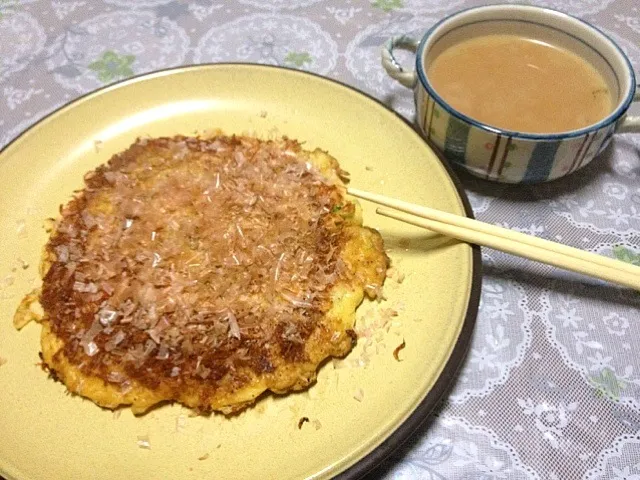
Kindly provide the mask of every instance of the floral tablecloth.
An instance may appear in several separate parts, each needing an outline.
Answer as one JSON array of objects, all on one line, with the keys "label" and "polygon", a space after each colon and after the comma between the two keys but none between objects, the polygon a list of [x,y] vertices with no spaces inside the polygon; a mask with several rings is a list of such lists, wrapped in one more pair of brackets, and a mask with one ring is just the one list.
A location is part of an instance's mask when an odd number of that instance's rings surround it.
[{"label": "floral tablecloth", "polygon": [[[430,421],[373,475],[387,478],[616,479],[640,477],[640,294],[487,249],[483,250],[485,272],[480,312],[470,352],[452,392]],[[410,119],[413,114],[412,93],[390,80],[380,66],[380,46],[391,34],[408,33],[418,37],[438,19],[454,11],[480,4],[474,0],[59,0],[0,0],[0,147],[44,115],[81,94],[126,77],[167,67],[204,62],[252,62],[282,65],[326,75],[370,93]],[[640,135],[618,135],[602,157],[569,178],[549,185],[517,187],[488,183],[460,174],[477,218],[640,265]],[[533,3],[565,10],[595,24],[617,41],[640,73],[640,4],[634,0],[540,0]]]}]

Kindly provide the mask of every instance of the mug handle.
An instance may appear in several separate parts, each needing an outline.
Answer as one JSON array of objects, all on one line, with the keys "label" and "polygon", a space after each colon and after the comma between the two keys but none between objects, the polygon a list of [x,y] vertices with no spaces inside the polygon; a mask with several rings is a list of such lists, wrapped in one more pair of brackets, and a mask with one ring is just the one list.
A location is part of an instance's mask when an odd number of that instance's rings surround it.
[{"label": "mug handle", "polygon": [[389,76],[390,76],[404,86],[412,89],[416,86],[417,79],[415,71],[405,71],[393,55],[393,50],[396,48],[406,50],[415,53],[420,42],[406,35],[392,37],[386,41],[382,48],[381,54],[382,58],[382,64]]},{"label": "mug handle", "polygon": [[[621,122],[616,130],[616,133],[636,133],[640,132],[640,116],[625,116]],[[632,101],[636,102],[640,101],[640,86],[636,91]]]}]

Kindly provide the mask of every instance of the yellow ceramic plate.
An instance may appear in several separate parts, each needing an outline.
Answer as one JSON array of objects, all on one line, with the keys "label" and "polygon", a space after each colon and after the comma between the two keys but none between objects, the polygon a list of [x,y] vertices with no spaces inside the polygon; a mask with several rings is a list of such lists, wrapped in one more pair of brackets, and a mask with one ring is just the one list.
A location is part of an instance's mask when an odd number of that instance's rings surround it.
[{"label": "yellow ceramic plate", "polygon": [[[49,379],[37,365],[40,327],[32,323],[18,333],[12,326],[12,316],[22,296],[38,284],[37,265],[47,236],[42,226],[83,182],[83,174],[131,144],[137,136],[189,134],[219,127],[228,133],[251,133],[266,138],[284,134],[303,142],[308,149],[319,147],[329,151],[351,175],[353,186],[463,214],[471,214],[468,205],[450,172],[407,122],[370,97],[336,82],[297,71],[254,65],[210,65],[174,69],[134,78],[84,96],[43,119],[0,153],[0,212],[0,357],[7,362],[0,366],[0,473],[9,479],[116,478],[142,479],[159,478],[276,479],[359,475],[377,463],[412,432],[442,396],[466,349],[477,308],[480,279],[479,251],[464,244],[448,242],[416,228],[376,216],[373,206],[365,204],[365,223],[380,229],[397,270],[387,281],[387,302],[363,304],[359,310],[360,343],[347,359],[324,364],[316,384],[307,392],[280,397],[268,396],[239,416],[189,417],[189,411],[177,405],[166,405],[138,418],[125,409],[118,415],[83,399],[66,395],[64,386]],[[393,351],[405,339],[406,346],[395,360]],[[140,448],[138,440],[149,441],[150,449]],[[302,416],[310,420],[297,427]]]}]

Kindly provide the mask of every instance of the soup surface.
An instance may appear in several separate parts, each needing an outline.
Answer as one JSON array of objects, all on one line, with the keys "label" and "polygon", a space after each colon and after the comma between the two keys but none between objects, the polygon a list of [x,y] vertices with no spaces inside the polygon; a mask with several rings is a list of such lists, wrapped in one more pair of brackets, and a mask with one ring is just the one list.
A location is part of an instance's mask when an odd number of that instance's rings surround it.
[{"label": "soup surface", "polygon": [[535,39],[509,34],[493,34],[464,40],[445,49],[431,61],[427,68],[427,76],[435,91],[455,109],[474,119],[486,124],[504,129],[530,133],[556,133],[582,128],[598,122],[612,112],[613,104],[610,91],[602,75],[589,63],[573,52]]}]

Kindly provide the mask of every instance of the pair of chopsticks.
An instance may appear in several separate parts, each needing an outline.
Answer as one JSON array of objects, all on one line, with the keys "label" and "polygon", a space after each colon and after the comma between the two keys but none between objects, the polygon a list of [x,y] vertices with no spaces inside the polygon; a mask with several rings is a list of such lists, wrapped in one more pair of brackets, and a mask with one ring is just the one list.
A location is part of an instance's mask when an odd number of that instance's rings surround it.
[{"label": "pair of chopsticks", "polygon": [[[462,241],[488,247],[505,252],[632,288],[640,291],[640,267],[614,259],[501,227],[431,208],[348,187],[347,193],[355,197],[370,201],[393,209],[378,208],[376,212],[381,215],[430,230]],[[393,211],[397,210],[413,215],[411,216]]]}]

